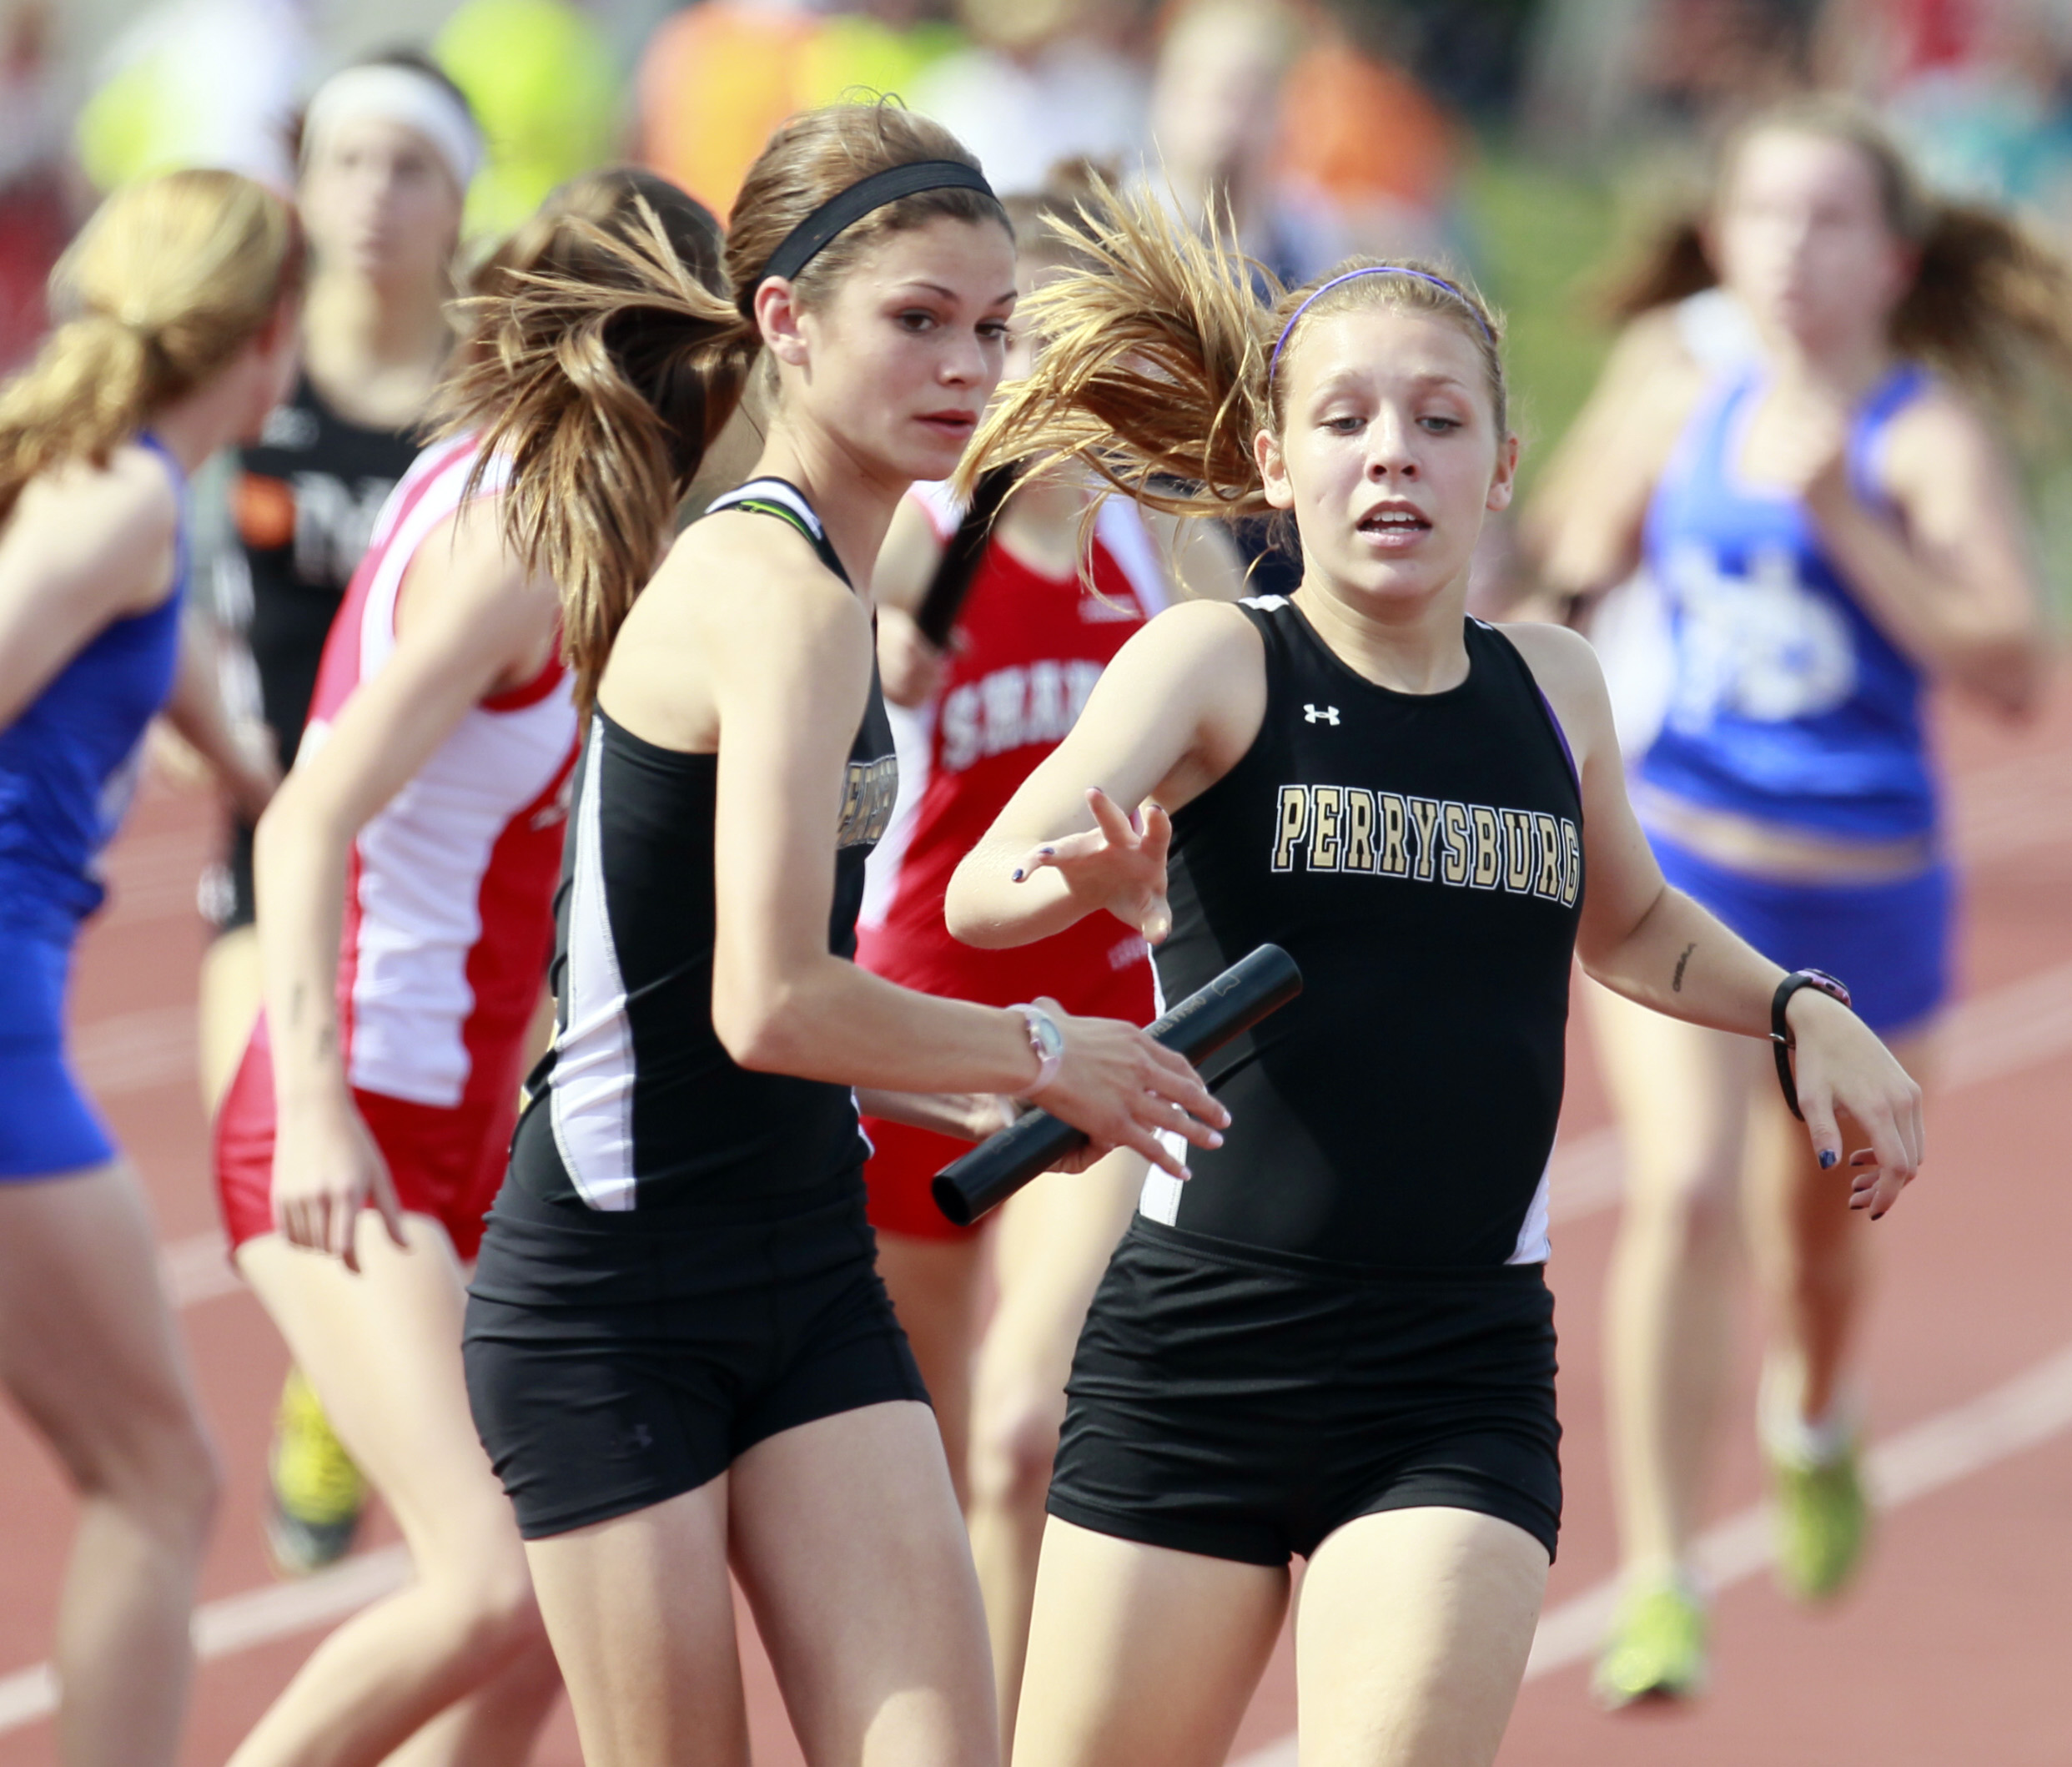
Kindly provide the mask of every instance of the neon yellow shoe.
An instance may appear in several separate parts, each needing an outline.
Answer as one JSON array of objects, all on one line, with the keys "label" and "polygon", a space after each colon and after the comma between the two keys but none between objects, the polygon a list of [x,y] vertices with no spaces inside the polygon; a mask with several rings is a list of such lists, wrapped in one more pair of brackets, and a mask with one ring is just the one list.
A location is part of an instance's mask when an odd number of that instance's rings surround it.
[{"label": "neon yellow shoe", "polygon": [[1771,1487],[1775,1574],[1782,1590],[1798,1601],[1813,1603],[1835,1597],[1846,1586],[1863,1561],[1870,1532],[1870,1510],[1862,1481],[1857,1446],[1852,1439],[1834,1457],[1820,1461],[1781,1453],[1773,1447],[1766,1450]]},{"label": "neon yellow shoe", "polygon": [[264,1521],[266,1538],[277,1572],[284,1576],[306,1576],[334,1563],[350,1551],[366,1502],[365,1479],[338,1440],[312,1387],[297,1368],[291,1367],[282,1391],[269,1457],[269,1501]]},{"label": "neon yellow shoe", "polygon": [[1703,1603],[1686,1583],[1672,1578],[1633,1587],[1624,1594],[1597,1660],[1592,1683],[1592,1695],[1602,1709],[1613,1711],[1642,1700],[1690,1699],[1703,1691],[1707,1673],[1707,1618]]}]

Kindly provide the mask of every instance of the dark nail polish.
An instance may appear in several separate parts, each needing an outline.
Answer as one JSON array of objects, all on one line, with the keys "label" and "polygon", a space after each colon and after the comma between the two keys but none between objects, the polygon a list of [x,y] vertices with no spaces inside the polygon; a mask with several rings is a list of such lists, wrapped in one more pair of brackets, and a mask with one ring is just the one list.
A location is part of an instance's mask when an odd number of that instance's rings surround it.
[{"label": "dark nail polish", "polygon": [[1018,883],[1023,880],[1024,875],[1024,870],[1018,867],[1012,874],[1011,881]]},{"label": "dark nail polish", "polygon": [[1831,1169],[1837,1162],[1838,1155],[1833,1150],[1822,1150],[1818,1156],[1818,1163],[1823,1170]]},{"label": "dark nail polish", "polygon": [[1055,857],[1055,850],[1054,847],[1046,847],[1039,850],[1044,857]]}]

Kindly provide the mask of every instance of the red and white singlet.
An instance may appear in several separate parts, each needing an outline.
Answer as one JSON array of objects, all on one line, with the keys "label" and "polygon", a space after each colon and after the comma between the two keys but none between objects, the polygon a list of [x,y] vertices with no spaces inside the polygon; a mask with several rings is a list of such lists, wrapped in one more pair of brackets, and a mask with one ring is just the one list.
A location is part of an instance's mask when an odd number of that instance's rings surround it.
[{"label": "red and white singlet", "polygon": [[[578,727],[569,675],[556,656],[531,682],[474,705],[422,768],[360,831],[350,856],[337,989],[347,1075],[360,1108],[389,1164],[404,1209],[441,1220],[462,1259],[472,1257],[501,1175],[517,1106],[526,1033],[541,997],[553,940],[552,910]],[[300,755],[316,753],[351,694],[380,670],[395,649],[398,591],[420,545],[459,508],[476,452],[465,438],[425,451],[390,497],[328,637]],[[272,1230],[270,1194],[275,1100],[264,1014],[216,1121],[217,1183],[233,1245]],[[498,494],[505,469],[492,461],[478,495]]]},{"label": "red and white singlet", "polygon": [[[983,551],[958,617],[956,639],[938,696],[921,708],[890,707],[900,765],[900,807],[871,861],[857,960],[876,974],[928,993],[1001,1006],[1050,994],[1071,1012],[1147,1022],[1154,1014],[1154,987],[1148,947],[1138,934],[1103,913],[1029,947],[986,951],[960,944],[948,934],[943,910],[949,877],[1029,774],[1071,728],[1104,668],[1129,637],[1172,597],[1159,548],[1131,502],[1109,499],[1096,517],[1088,589],[1077,573],[1054,579],[1030,568],[996,539]],[[872,1220],[878,1228],[935,1239],[962,1237],[929,1200],[927,1182],[964,1144],[873,1117],[864,1125],[877,1151],[867,1168]],[[950,539],[962,512],[940,486],[914,491],[941,539]]]}]

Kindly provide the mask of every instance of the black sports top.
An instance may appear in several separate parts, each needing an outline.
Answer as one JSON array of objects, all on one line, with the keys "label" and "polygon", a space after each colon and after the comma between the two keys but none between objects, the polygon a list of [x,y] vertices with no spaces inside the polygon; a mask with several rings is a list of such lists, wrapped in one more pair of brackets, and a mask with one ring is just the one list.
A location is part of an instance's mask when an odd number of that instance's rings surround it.
[{"label": "black sports top", "polygon": [[1152,1172],[1141,1204],[1145,1215],[1192,1232],[1345,1264],[1405,1268],[1534,1263],[1546,1257],[1545,1175],[1561,1102],[1571,964],[1583,887],[1580,791],[1565,738],[1521,656],[1499,631],[1471,618],[1464,626],[1470,672],[1459,687],[1426,696],[1393,692],[1365,680],[1330,651],[1291,601],[1265,596],[1240,604],[1264,640],[1268,695],[1260,735],[1232,771],[1174,815],[1169,879],[1174,932],[1154,954],[1164,998],[1180,999],[1263,941],[1281,944],[1300,964],[1306,985],[1297,999],[1210,1061],[1205,1071],[1235,1119],[1220,1150],[1189,1150],[1188,1183]]},{"label": "black sports top", "polygon": [[[662,749],[623,729],[600,708],[592,717],[576,779],[556,909],[556,1036],[513,1140],[512,1181],[536,1196],[612,1211],[697,1201],[777,1204],[859,1170],[869,1151],[848,1087],[741,1068],[729,1055],[712,1028],[711,1005],[715,931],[714,853],[717,756]],[[893,738],[874,667],[867,707],[850,751],[837,839],[828,949],[852,957],[867,858],[890,819],[898,784]],[[707,513],[734,507],[785,520],[811,541],[824,565],[847,581],[816,514],[795,486],[766,477],[719,497]]]},{"label": "black sports top", "polygon": [[330,410],[303,374],[288,400],[268,415],[259,442],[240,448],[233,496],[235,523],[250,580],[251,605],[230,622],[244,628],[258,677],[262,716],[274,733],[283,767],[292,764],[307,717],[324,646],[329,628],[388,496],[420,452],[410,429],[375,429],[351,422]]}]

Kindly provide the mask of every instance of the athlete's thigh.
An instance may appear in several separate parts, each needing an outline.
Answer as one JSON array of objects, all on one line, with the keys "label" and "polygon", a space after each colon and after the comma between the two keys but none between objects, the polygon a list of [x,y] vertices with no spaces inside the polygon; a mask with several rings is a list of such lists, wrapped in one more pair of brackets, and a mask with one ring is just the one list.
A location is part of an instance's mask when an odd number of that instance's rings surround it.
[{"label": "athlete's thigh", "polygon": [[1386,1512],[1360,1518],[1329,1536],[1309,1565],[1298,1606],[1296,1632],[1301,1767],[1484,1767],[1494,1759],[1521,1684],[1544,1594],[1550,1561],[1541,1544],[1511,1523],[1464,1510],[1434,1508]]},{"label": "athlete's thigh", "polygon": [[1748,1100],[1769,1059],[1763,1044],[1668,1018],[1624,999],[1593,982],[1582,989],[1600,1069],[1618,1115],[1629,1197],[1663,1201],[1687,1194],[1702,1194],[1723,1202],[1732,1193],[1742,1162]]},{"label": "athlete's thigh", "polygon": [[213,1116],[235,1075],[255,1025],[261,1002],[262,980],[256,928],[247,924],[228,930],[213,940],[203,956],[199,995],[199,1078],[204,1110]]},{"label": "athlete's thigh", "polygon": [[95,1486],[147,1473],[171,1435],[199,1440],[201,1429],[183,1348],[160,1284],[153,1226],[133,1176],[120,1161],[68,1175],[0,1184],[0,1374],[25,1413],[43,1431],[77,1481]]},{"label": "athlete's thigh", "polygon": [[986,1628],[970,1553],[933,1417],[918,1402],[888,1402],[838,1413],[768,1437],[737,1457],[730,1474],[732,1555],[807,1759],[887,1767],[978,1767],[998,1756],[997,1720]]},{"label": "athlete's thigh", "polygon": [[[1064,1407],[1064,1386],[1086,1311],[1141,1189],[1146,1163],[1133,1152],[1119,1150],[1081,1174],[1053,1173],[1018,1193],[1003,1209],[996,1242],[998,1301],[980,1347],[974,1384],[973,1452],[979,1457],[1033,1452],[1053,1452]],[[1042,1443],[1019,1439],[1031,1432],[1044,1437]]]},{"label": "athlete's thigh", "polygon": [[631,1514],[526,1543],[535,1589],[573,1706],[586,1767],[747,1767],[748,1749],[727,1563],[730,1476],[724,1474],[697,1488]]},{"label": "athlete's thigh", "polygon": [[1014,1767],[1220,1767],[1279,1635],[1290,1586],[1289,1571],[1124,1541],[1053,1518],[1047,1522],[1039,1565],[1028,1657],[1015,1730]]},{"label": "athlete's thigh", "polygon": [[384,1496],[418,1554],[473,1551],[488,1539],[515,1553],[515,1524],[474,1427],[465,1384],[460,1344],[465,1294],[460,1269],[443,1226],[425,1216],[405,1216],[408,1251],[394,1246],[373,1211],[360,1218],[358,1245],[362,1270],[355,1275],[334,1258],[292,1246],[278,1234],[264,1235],[239,1248],[238,1263],[314,1387],[340,1440]]}]

